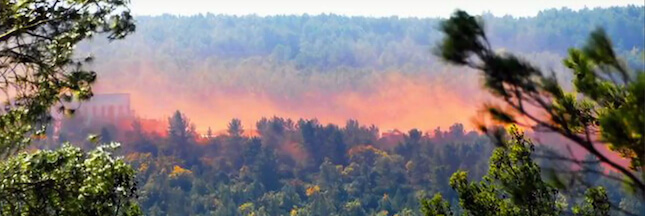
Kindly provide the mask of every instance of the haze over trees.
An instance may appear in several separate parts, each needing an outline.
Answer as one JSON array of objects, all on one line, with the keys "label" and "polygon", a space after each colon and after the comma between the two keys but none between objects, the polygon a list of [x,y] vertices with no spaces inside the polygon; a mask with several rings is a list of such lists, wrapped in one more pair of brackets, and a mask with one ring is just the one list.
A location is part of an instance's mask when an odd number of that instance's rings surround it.
[{"label": "haze over trees", "polygon": [[[571,213],[581,215],[627,215],[645,212],[642,197],[643,73],[629,70],[643,65],[643,40],[642,21],[645,17],[643,6],[620,7],[574,11],[564,9],[543,11],[537,17],[525,18],[482,16],[485,27],[473,17],[459,12],[450,20],[437,19],[344,17],[339,15],[243,17],[216,15],[137,17],[137,34],[125,1],[80,0],[64,1],[0,1],[0,68],[5,76],[0,85],[6,94],[5,110],[0,117],[0,214],[53,215],[396,215],[557,215]],[[491,104],[485,108],[496,120],[529,128],[518,116],[526,116],[540,127],[563,135],[591,153],[583,160],[552,153],[564,150],[555,143],[540,145],[530,139],[533,132],[512,128],[506,133],[498,128],[481,127],[483,134],[469,129],[467,119],[476,114],[460,107],[481,103],[472,99],[481,95],[476,72],[483,72],[484,86],[515,112]],[[120,120],[91,118],[69,106],[69,102],[91,98],[95,86],[104,91],[130,91],[138,116]],[[603,142],[632,163],[624,168],[599,152],[595,142]],[[474,68],[461,74],[462,69],[446,65],[429,52],[438,42],[442,59]],[[546,111],[548,119],[535,117],[532,109],[525,109],[525,101]],[[52,122],[50,109],[75,116]],[[106,32],[108,40],[81,41]],[[544,68],[562,71],[550,77],[540,72]],[[88,67],[93,58],[84,58],[85,53],[94,53],[98,60]],[[531,58],[538,66],[532,67],[521,58]],[[140,116],[165,117],[160,122]],[[470,62],[473,52],[481,61]],[[570,46],[584,46],[567,52]],[[564,67],[560,59],[568,54]],[[598,25],[606,31],[593,31]],[[456,119],[442,117],[459,114]]]},{"label": "haze over trees", "polygon": [[[108,43],[97,40],[80,47],[82,52],[90,52],[102,60],[93,66],[101,72],[102,78],[97,84],[97,90],[105,92],[129,91],[136,100],[133,105],[142,117],[164,119],[178,108],[193,118],[197,130],[203,133],[210,127],[215,131],[224,131],[230,118],[238,118],[249,124],[263,117],[275,115],[292,118],[316,118],[325,123],[343,124],[346,119],[355,119],[389,129],[398,128],[405,130],[416,128],[427,130],[440,126],[445,129],[455,122],[469,122],[471,116],[460,113],[473,113],[489,97],[479,89],[479,79],[473,71],[462,73],[463,69],[447,66],[428,52],[440,41],[442,35],[438,28],[441,19],[384,17],[385,18],[351,17],[330,14],[294,16],[233,16],[205,14],[190,16],[172,16],[137,17],[138,31],[123,41]],[[633,68],[640,68],[644,33],[633,29],[640,29],[645,15],[641,6],[631,6],[573,11],[567,9],[547,10],[534,17],[523,18],[483,16],[491,44],[499,51],[513,52],[530,59],[540,68],[556,71],[560,80],[570,80],[572,76],[561,63],[569,47],[582,45],[589,33],[599,26],[604,28],[614,43],[617,55],[627,60]],[[238,104],[246,109],[229,108],[231,104]],[[398,113],[395,118],[389,113]]]}]

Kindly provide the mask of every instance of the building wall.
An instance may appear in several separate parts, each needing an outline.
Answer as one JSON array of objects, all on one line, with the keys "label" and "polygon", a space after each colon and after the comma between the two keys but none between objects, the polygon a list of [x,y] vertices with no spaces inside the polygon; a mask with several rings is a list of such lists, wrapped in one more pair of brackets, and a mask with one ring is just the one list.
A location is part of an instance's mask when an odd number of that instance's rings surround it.
[{"label": "building wall", "polygon": [[130,98],[129,94],[119,93],[121,94],[99,94],[95,95],[88,101],[80,103],[79,109],[76,114],[85,117],[89,122],[96,119],[109,120],[115,121],[123,118],[128,118],[132,117],[133,113],[130,106]]}]

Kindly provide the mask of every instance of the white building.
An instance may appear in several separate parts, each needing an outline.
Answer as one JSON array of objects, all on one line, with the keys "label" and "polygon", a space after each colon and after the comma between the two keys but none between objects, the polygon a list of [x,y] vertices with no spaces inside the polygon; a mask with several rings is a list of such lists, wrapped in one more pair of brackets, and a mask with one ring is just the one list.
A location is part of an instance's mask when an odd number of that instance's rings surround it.
[{"label": "white building", "polygon": [[130,95],[126,93],[114,93],[112,94],[98,94],[94,95],[91,99],[87,101],[81,102],[77,111],[76,110],[76,114],[85,118],[89,121],[95,120],[95,119],[99,120],[116,121],[120,119],[126,118],[130,118],[133,116],[133,112],[130,106]]}]

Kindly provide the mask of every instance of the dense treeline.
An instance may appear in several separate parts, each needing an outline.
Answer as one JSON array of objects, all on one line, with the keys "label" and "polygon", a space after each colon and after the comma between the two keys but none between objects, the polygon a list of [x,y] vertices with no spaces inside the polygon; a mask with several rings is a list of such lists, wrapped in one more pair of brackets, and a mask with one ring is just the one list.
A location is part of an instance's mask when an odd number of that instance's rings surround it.
[{"label": "dense treeline", "polygon": [[[93,123],[83,129],[90,132],[95,127],[102,142],[119,141],[123,143],[121,153],[138,171],[141,209],[148,215],[245,215],[253,211],[258,215],[286,215],[293,213],[300,215],[369,215],[378,213],[390,215],[397,213],[407,215],[419,213],[419,200],[438,192],[456,200],[456,195],[448,185],[448,177],[458,169],[470,170],[474,177],[479,178],[486,172],[487,162],[493,147],[486,137],[474,132],[465,131],[460,123],[444,131],[437,129],[431,135],[414,129],[406,133],[396,131],[380,133],[376,126],[364,126],[351,119],[345,126],[319,124],[317,120],[301,119],[297,121],[276,117],[259,120],[254,128],[243,128],[237,119],[232,120],[225,134],[198,136],[186,115],[176,112],[168,121],[167,133],[161,134],[148,131],[136,120],[132,122],[132,127],[116,127],[110,124]],[[67,119],[58,133],[61,141],[71,141],[92,146],[79,131],[77,122]]]},{"label": "dense treeline", "polygon": [[[458,196],[449,184],[450,175],[458,170],[467,170],[471,179],[481,179],[488,170],[488,161],[495,147],[488,137],[472,131],[465,131],[461,124],[456,124],[446,130],[439,129],[424,133],[416,129],[403,133],[396,131],[381,132],[377,127],[362,125],[351,119],[343,126],[330,124],[324,125],[315,120],[300,119],[296,121],[277,117],[261,119],[254,128],[243,128],[240,120],[234,119],[229,123],[227,131],[221,134],[197,134],[188,117],[178,111],[168,119],[167,128],[164,132],[152,132],[143,126],[139,119],[128,123],[132,126],[116,126],[110,123],[95,122],[88,125],[82,123],[82,115],[64,122],[58,132],[59,140],[49,140],[55,143],[63,141],[95,145],[82,135],[95,130],[101,142],[118,141],[124,143],[120,153],[138,170],[141,208],[146,215],[295,215],[421,215],[419,201],[440,192],[446,200],[457,203]],[[593,173],[586,175],[592,184],[604,186],[609,192],[610,200],[634,211],[640,208],[638,201],[621,192],[620,183],[601,178]],[[573,189],[562,202],[574,205],[582,200],[577,189]],[[593,169],[603,173],[603,168],[596,164]],[[542,161],[544,167],[557,165]]]}]

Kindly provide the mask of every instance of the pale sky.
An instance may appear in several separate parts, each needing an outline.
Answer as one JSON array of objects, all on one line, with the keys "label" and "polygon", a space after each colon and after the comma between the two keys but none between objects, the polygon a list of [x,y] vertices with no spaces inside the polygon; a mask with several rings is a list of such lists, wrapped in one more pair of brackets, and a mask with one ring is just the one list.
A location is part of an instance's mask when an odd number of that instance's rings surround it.
[{"label": "pale sky", "polygon": [[533,16],[543,9],[568,7],[574,9],[616,6],[622,6],[630,4],[643,5],[645,0],[506,0],[369,0],[131,0],[131,9],[135,15],[158,15],[163,13],[189,15],[209,12],[216,14],[242,15],[255,14],[263,16],[270,15],[294,14],[299,15],[306,13],[313,15],[324,13],[331,13],[354,16],[392,16],[409,17],[413,16],[420,17],[447,17],[457,8],[462,9],[474,14],[480,14],[484,12],[489,12],[499,16],[505,15],[520,16]]}]

